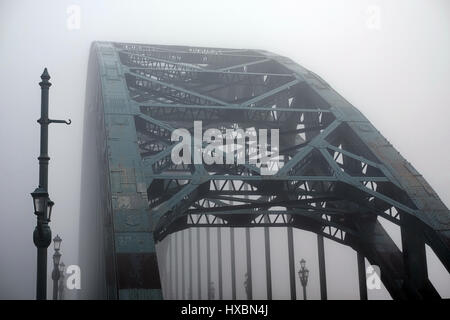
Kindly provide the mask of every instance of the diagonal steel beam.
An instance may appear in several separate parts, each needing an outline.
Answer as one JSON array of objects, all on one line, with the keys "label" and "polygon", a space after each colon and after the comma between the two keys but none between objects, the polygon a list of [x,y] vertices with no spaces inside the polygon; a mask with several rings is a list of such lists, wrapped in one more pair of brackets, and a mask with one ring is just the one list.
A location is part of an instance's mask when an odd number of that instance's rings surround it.
[{"label": "diagonal steel beam", "polygon": [[134,76],[135,77],[161,85],[190,95],[219,104],[220,105],[226,105],[229,103],[220,100],[191,91],[174,85],[144,76],[130,71],[130,68],[126,68],[126,72]]}]

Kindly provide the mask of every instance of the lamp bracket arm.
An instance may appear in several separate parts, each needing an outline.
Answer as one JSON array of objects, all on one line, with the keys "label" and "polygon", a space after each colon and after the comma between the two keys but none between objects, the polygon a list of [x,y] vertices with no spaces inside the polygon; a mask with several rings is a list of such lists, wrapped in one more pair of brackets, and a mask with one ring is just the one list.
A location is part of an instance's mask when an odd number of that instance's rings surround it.
[{"label": "lamp bracket arm", "polygon": [[37,120],[37,122],[42,125],[43,124],[59,123],[63,123],[69,125],[70,125],[72,121],[70,120],[72,119],[68,119],[68,121],[64,120],[58,120],[48,119],[46,120],[41,119]]}]

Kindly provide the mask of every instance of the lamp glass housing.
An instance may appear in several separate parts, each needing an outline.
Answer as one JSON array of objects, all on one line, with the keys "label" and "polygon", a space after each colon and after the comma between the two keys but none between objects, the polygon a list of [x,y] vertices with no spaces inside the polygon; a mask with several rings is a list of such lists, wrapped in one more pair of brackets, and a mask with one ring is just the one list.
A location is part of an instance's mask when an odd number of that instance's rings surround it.
[{"label": "lamp glass housing", "polygon": [[48,197],[48,194],[43,188],[37,187],[31,195],[33,199],[34,211],[35,215],[43,215],[46,213]]},{"label": "lamp glass housing", "polygon": [[302,269],[305,268],[306,262],[303,258],[302,260],[301,258],[300,265]]},{"label": "lamp glass housing", "polygon": [[61,244],[62,240],[59,236],[60,235],[55,235],[57,236],[53,239],[54,245],[54,249],[55,251],[59,251],[60,249]]},{"label": "lamp glass housing", "polygon": [[48,199],[47,206],[47,215],[49,222],[51,218],[52,210],[54,203],[52,200]]}]

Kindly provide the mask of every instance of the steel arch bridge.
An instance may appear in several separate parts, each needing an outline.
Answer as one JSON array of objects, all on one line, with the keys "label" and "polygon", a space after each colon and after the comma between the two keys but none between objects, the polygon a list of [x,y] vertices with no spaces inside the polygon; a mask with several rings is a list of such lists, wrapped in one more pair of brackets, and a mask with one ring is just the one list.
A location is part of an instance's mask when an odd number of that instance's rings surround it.
[{"label": "steel arch bridge", "polygon": [[[249,252],[249,227],[265,227],[266,263],[271,264],[268,252],[268,227],[287,227],[290,279],[295,284],[292,227],[317,233],[322,298],[327,298],[323,239],[327,238],[353,248],[358,254],[361,297],[365,297],[365,281],[364,258],[381,269],[381,281],[394,299],[421,299],[440,298],[428,277],[424,244],[430,245],[448,272],[450,267],[450,213],[433,189],[357,109],[338,94],[320,77],[289,59],[266,51],[100,42],[92,44],[88,73],[83,160],[81,236],[80,255],[88,272],[85,287],[89,287],[92,296],[114,299],[161,299],[162,295],[155,244],[172,233],[193,227],[246,228],[248,277],[251,285],[251,264]],[[261,164],[173,164],[170,154],[176,143],[171,141],[171,133],[178,128],[192,129],[194,121],[202,121],[204,130],[217,127],[222,131],[232,128],[279,129],[279,152],[284,158],[284,165],[272,175],[263,175]],[[402,252],[396,245],[379,222],[377,217],[382,217],[401,227]]]}]

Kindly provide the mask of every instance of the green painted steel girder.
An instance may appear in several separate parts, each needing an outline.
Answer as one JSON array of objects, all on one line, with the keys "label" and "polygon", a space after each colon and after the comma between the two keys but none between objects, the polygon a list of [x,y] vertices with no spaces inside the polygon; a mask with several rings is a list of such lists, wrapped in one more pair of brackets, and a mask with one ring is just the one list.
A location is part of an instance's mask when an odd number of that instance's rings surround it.
[{"label": "green painted steel girder", "polygon": [[[100,212],[87,213],[83,221],[88,221],[97,215],[106,222],[97,226],[105,259],[101,264],[105,273],[107,297],[122,299],[162,299],[155,244],[171,233],[198,225],[236,227],[287,226],[305,229],[354,248],[372,263],[380,266],[385,286],[393,297],[398,299],[435,297],[436,293],[422,267],[411,267],[415,246],[429,244],[446,268],[450,270],[450,213],[434,191],[417,171],[394,148],[357,109],[338,94],[320,77],[285,57],[259,50],[184,47],[103,42],[94,42],[91,49],[86,110],[86,147],[86,154],[93,151],[97,156],[97,172],[101,194]],[[284,157],[284,164],[274,175],[264,175],[258,166],[248,164],[224,165],[187,164],[178,166],[171,161],[171,153],[176,143],[170,140],[171,132],[187,124],[186,112],[194,119],[200,113],[205,128],[218,126],[219,130],[241,128],[278,129],[284,133],[280,138],[280,151]],[[377,220],[380,215],[401,226],[409,256],[399,250]],[[280,223],[269,217],[290,217]],[[421,259],[421,248],[417,248],[417,262]],[[417,240],[409,235],[412,229],[418,236]],[[239,202],[239,196],[247,197],[246,201]]]}]

